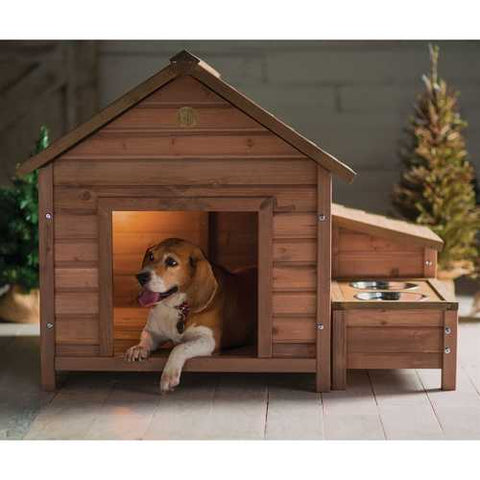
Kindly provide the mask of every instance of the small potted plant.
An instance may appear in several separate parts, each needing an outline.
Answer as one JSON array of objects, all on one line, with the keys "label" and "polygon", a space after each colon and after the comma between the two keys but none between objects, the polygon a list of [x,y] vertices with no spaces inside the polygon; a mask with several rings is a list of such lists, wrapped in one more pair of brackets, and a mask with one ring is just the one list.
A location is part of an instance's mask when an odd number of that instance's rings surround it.
[{"label": "small potted plant", "polygon": [[[39,315],[39,299],[38,236],[38,201],[37,184],[38,176],[37,171],[23,177],[13,177],[11,186],[0,188],[0,320],[23,323],[33,323],[38,321]],[[48,131],[46,127],[41,127],[40,136],[35,149],[35,154],[47,148],[49,143]]]},{"label": "small potted plant", "polygon": [[480,250],[479,236],[480,224],[480,210],[476,204],[474,181],[475,176],[473,166],[468,160],[463,131],[468,124],[460,117],[458,106],[458,93],[449,87],[438,75],[438,64],[439,48],[430,46],[431,68],[429,74],[423,76],[425,91],[418,97],[408,130],[409,140],[402,152],[403,170],[400,182],[395,188],[393,202],[397,212],[403,218],[429,227],[443,239],[444,247],[439,256],[439,266],[438,277],[454,293],[454,279],[463,276],[476,276],[478,271]]}]

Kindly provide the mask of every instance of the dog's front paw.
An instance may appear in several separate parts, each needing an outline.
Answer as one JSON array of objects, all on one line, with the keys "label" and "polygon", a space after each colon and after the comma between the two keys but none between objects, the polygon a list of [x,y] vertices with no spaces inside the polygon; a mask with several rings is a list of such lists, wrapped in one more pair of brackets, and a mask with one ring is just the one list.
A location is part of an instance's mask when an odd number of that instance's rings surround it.
[{"label": "dog's front paw", "polygon": [[149,350],[145,348],[140,345],[135,345],[127,350],[125,354],[125,358],[128,362],[139,361],[146,359],[149,355],[150,354]]},{"label": "dog's front paw", "polygon": [[160,390],[162,394],[164,394],[170,391],[173,391],[175,387],[179,385],[180,381],[181,369],[170,366],[167,365],[163,371],[160,382]]}]

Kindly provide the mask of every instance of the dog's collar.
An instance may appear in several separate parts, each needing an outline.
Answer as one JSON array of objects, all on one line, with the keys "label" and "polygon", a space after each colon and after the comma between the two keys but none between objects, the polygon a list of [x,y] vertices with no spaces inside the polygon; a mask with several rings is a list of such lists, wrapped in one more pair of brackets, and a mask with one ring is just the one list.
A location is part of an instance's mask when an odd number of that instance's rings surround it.
[{"label": "dog's collar", "polygon": [[178,333],[181,334],[185,331],[185,327],[187,319],[188,316],[190,312],[190,308],[187,302],[183,301],[180,305],[175,306],[175,307],[179,312],[179,319],[176,326]]}]

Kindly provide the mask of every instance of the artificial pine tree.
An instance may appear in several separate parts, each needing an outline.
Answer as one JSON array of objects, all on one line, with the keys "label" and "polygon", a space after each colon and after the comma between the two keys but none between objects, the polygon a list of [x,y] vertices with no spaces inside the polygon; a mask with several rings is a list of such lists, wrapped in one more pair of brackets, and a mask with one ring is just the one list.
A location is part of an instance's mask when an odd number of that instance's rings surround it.
[{"label": "artificial pine tree", "polygon": [[[7,285],[15,285],[27,292],[38,287],[39,280],[38,263],[38,193],[37,188],[38,174],[36,171],[22,177],[15,176],[12,180],[12,186],[0,188],[0,287]],[[40,130],[40,135],[33,154],[37,154],[49,146],[49,136],[47,128],[42,126]]]},{"label": "artificial pine tree", "polygon": [[410,142],[401,153],[404,170],[399,183],[394,189],[393,202],[396,210],[403,218],[429,227],[444,240],[444,248],[439,257],[440,271],[458,271],[461,275],[466,273],[473,275],[477,270],[480,248],[478,235],[480,228],[480,209],[476,206],[474,186],[474,170],[468,160],[464,137],[462,133],[467,124],[460,116],[458,108],[458,93],[447,86],[446,82],[438,76],[438,67],[439,47],[430,45],[431,70],[429,74],[423,76],[425,91],[418,97],[408,130]]}]

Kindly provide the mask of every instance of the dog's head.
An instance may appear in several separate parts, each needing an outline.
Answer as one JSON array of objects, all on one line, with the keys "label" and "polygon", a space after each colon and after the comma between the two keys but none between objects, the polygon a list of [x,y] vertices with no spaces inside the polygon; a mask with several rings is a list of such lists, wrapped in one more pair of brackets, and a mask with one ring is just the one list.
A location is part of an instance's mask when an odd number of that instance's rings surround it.
[{"label": "dog's head", "polygon": [[178,292],[184,292],[187,296],[187,300],[193,310],[198,310],[205,306],[215,294],[218,287],[212,268],[201,249],[195,245],[182,239],[170,238],[146,250],[142,264],[142,270],[135,276],[142,287],[142,291],[139,297],[139,303],[143,306],[153,306],[168,297]]}]

